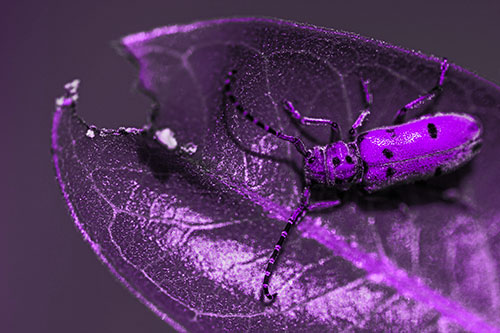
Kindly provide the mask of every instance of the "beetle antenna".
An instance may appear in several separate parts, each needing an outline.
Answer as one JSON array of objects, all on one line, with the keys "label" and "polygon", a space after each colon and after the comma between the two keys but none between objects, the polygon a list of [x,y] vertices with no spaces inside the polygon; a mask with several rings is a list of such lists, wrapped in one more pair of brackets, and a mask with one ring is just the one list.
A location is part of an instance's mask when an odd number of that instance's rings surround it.
[{"label": "beetle antenna", "polygon": [[261,296],[266,296],[270,302],[264,304],[268,305],[272,304],[276,300],[277,293],[271,294],[269,291],[269,283],[274,267],[283,245],[290,231],[291,227],[297,223],[299,219],[303,217],[304,215],[309,209],[310,190],[307,185],[304,189],[299,207],[297,207],[288,220],[286,225],[282,232],[280,237],[268,262],[264,277]]},{"label": "beetle antenna", "polygon": [[302,155],[307,158],[311,155],[311,151],[306,148],[304,143],[299,138],[287,135],[276,130],[272,127],[264,123],[255,117],[242,107],[242,106],[237,100],[232,91],[231,82],[232,84],[232,79],[236,73],[236,70],[233,70],[228,73],[225,81],[223,90],[225,95],[229,100],[234,107],[238,111],[249,121],[253,123],[267,132],[275,136],[280,139],[287,141],[295,145],[298,152]]}]

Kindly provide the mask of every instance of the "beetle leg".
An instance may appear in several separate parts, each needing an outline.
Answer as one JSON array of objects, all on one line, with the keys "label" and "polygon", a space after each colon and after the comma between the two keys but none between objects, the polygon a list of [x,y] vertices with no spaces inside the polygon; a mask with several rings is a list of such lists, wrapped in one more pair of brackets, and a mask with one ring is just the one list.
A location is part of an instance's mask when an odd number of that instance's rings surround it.
[{"label": "beetle leg", "polygon": [[372,106],[373,101],[373,97],[369,89],[369,80],[361,80],[361,84],[363,92],[363,100],[364,108],[361,113],[351,127],[349,131],[349,135],[351,140],[356,136],[358,132],[358,128],[362,126],[366,118],[370,114],[370,110]]},{"label": "beetle leg", "polygon": [[402,108],[398,110],[394,119],[393,124],[400,124],[404,122],[407,111],[414,109],[427,103],[435,99],[441,93],[446,73],[449,67],[449,64],[446,58],[443,58],[441,65],[441,72],[437,82],[435,86],[426,93],[420,96],[407,104]]},{"label": "beetle leg", "polygon": [[290,113],[291,117],[299,121],[303,125],[310,125],[315,126],[326,125],[330,126],[331,130],[331,136],[330,140],[333,142],[341,140],[341,135],[339,125],[335,122],[331,120],[327,119],[306,117],[300,114],[300,112],[294,107],[292,102],[285,100],[283,103],[284,110]]},{"label": "beetle leg", "polygon": [[330,208],[335,207],[341,204],[341,201],[339,200],[336,200],[332,201],[322,201],[313,203],[308,206],[308,211],[314,211],[326,209]]}]

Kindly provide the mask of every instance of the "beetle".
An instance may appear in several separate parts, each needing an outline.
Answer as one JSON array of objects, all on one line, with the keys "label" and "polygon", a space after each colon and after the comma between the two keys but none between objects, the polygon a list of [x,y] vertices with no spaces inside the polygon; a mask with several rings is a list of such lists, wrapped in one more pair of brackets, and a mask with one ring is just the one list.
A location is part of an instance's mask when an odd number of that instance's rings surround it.
[{"label": "beetle", "polygon": [[449,67],[448,61],[444,58],[440,65],[440,74],[435,86],[427,92],[407,104],[397,111],[391,126],[379,127],[361,133],[357,132],[369,114],[373,99],[369,89],[369,81],[360,79],[363,92],[364,108],[349,130],[350,141],[343,141],[338,124],[332,120],[306,117],[296,110],[291,101],[284,101],[283,109],[303,125],[328,125],[331,129],[331,144],[307,148],[300,138],[287,135],[265,124],[248,112],[237,100],[230,87],[237,70],[230,71],[225,79],[223,91],[232,106],[248,120],[277,138],[292,143],[304,159],[304,169],[305,185],[299,205],[292,213],[275,246],[266,268],[261,292],[261,301],[265,297],[272,302],[276,299],[276,294],[269,293],[269,282],[274,266],[284,242],[291,228],[306,212],[338,206],[341,200],[310,203],[310,187],[312,183],[318,183],[342,191],[347,191],[356,183],[369,193],[395,185],[421,180],[455,170],[470,160],[480,151],[482,130],[479,120],[467,114],[451,113],[439,113],[427,115],[405,123],[405,117],[407,112],[435,99],[442,92],[446,73]]}]

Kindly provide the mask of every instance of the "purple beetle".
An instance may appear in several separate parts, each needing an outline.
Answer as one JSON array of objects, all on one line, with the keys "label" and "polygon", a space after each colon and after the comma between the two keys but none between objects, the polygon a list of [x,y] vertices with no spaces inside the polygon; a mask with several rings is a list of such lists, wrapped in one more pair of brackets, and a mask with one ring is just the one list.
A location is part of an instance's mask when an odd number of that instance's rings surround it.
[{"label": "purple beetle", "polygon": [[373,98],[368,89],[369,82],[361,80],[364,96],[364,109],[349,131],[350,142],[346,142],[341,139],[339,126],[333,120],[303,117],[288,100],[284,102],[284,109],[303,125],[329,125],[332,131],[331,143],[325,146],[316,146],[308,150],[300,138],[286,135],[261,122],[244,109],[236,99],[231,89],[231,83],[236,71],[230,71],[224,85],[224,93],[231,103],[245,118],[278,138],[292,143],[300,154],[304,156],[304,166],[305,186],[300,203],[289,218],[268,262],[262,286],[261,301],[264,295],[273,302],[277,294],[269,293],[269,281],[278,255],[291,227],[308,211],[334,207],[340,204],[340,200],[310,203],[310,186],[313,181],[346,192],[353,184],[358,184],[368,192],[380,190],[393,185],[407,183],[428,178],[455,170],[470,160],[479,152],[481,145],[481,126],[478,120],[467,114],[447,113],[437,113],[404,123],[406,112],[435,99],[442,90],[446,72],[449,66],[447,60],[443,59],[439,78],[435,86],[426,93],[402,107],[397,112],[392,126],[376,128],[359,134],[358,129],[370,113]]}]

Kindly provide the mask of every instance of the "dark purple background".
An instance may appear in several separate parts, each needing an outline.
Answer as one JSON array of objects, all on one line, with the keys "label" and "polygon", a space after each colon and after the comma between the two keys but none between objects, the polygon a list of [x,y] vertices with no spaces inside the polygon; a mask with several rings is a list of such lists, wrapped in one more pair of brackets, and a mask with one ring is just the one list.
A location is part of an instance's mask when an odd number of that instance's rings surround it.
[{"label": "dark purple background", "polygon": [[134,67],[118,56],[109,43],[122,36],[159,26],[234,15],[277,17],[350,31],[405,47],[442,56],[499,84],[500,80],[500,47],[498,36],[500,29],[500,3],[486,5],[487,1],[456,5],[451,1],[423,5],[421,1],[406,5],[395,3],[361,5],[361,1],[340,4],[306,5],[300,1],[254,1],[236,4],[232,1],[141,1],[141,5],[120,1],[32,1],[11,2],[0,9],[0,53],[2,117],[1,143],[3,152],[1,205],[3,215],[0,236],[0,331],[8,332],[167,332],[170,328],[124,289],[99,261],[73,225],[55,180],[50,153],[50,129],[55,96],[61,95],[63,84],[74,78],[82,79],[78,111],[88,123],[110,128],[121,126],[141,127],[148,113],[150,101],[132,88],[137,74]]}]

